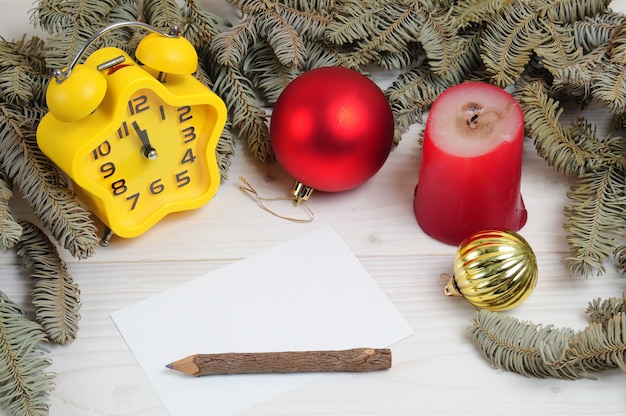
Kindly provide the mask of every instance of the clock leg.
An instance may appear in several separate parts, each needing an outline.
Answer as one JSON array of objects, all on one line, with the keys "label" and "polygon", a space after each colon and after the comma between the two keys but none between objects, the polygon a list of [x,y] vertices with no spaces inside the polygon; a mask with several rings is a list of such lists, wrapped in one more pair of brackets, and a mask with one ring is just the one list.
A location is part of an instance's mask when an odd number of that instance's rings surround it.
[{"label": "clock leg", "polygon": [[104,234],[100,242],[100,245],[105,247],[109,245],[110,243],[111,238],[113,237],[114,233],[110,228],[106,227],[105,226]]}]

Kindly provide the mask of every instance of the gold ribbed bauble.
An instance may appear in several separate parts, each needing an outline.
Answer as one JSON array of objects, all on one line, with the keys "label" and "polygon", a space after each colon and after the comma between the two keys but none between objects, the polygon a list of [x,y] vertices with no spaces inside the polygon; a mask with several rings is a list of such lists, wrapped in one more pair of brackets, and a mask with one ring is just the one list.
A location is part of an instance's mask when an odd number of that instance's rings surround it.
[{"label": "gold ribbed bauble", "polygon": [[473,234],[460,243],[454,262],[454,273],[446,285],[444,292],[450,296],[461,296],[478,308],[498,311],[510,309],[522,303],[532,292],[536,286],[538,274],[536,259],[531,247],[520,235],[513,231],[485,230]]}]

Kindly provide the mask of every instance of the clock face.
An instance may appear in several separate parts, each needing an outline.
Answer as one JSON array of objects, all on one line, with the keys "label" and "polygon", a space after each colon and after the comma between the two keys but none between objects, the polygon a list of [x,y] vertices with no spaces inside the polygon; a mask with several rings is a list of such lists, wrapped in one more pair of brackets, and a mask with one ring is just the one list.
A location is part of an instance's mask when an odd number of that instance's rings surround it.
[{"label": "clock face", "polygon": [[96,192],[108,208],[111,229],[116,221],[126,230],[140,225],[153,216],[155,222],[168,212],[182,210],[171,206],[178,204],[189,204],[206,194],[208,189],[216,178],[210,176],[207,149],[214,152],[214,148],[207,147],[212,127],[211,107],[207,105],[192,105],[170,106],[151,90],[143,89],[134,93],[126,103],[126,116],[114,132],[96,141],[84,157],[83,174],[89,185],[81,184],[81,188],[89,188],[93,194],[96,187],[100,189]]}]

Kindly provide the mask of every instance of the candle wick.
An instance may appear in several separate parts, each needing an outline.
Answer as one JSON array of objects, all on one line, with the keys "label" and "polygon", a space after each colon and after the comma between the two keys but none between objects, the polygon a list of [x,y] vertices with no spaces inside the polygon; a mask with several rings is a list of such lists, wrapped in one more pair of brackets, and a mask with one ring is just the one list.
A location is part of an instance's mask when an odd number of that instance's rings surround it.
[{"label": "candle wick", "polygon": [[478,123],[478,121],[476,121],[478,118],[478,114],[474,114],[467,122],[468,127],[474,129],[477,127]]}]

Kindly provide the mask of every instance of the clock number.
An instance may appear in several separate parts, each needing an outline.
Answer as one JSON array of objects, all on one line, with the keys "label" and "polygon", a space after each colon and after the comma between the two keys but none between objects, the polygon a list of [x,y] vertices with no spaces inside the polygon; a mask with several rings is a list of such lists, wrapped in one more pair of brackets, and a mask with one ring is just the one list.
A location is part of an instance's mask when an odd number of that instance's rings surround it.
[{"label": "clock number", "polygon": [[175,176],[178,188],[181,188],[185,186],[191,182],[191,178],[188,175],[188,170],[184,170],[184,171],[177,173]]},{"label": "clock number", "polygon": [[119,179],[111,184],[112,191],[114,196],[118,196],[123,194],[127,191],[127,187],[125,181],[125,179]]},{"label": "clock number", "polygon": [[137,203],[140,195],[139,192],[138,192],[131,195],[126,198],[127,201],[131,201],[131,205],[130,209],[131,211],[135,209]]},{"label": "clock number", "polygon": [[195,162],[196,158],[196,157],[193,153],[193,152],[192,148],[187,148],[189,149],[186,149],[185,153],[181,161],[181,164],[190,163],[191,163]]},{"label": "clock number", "polygon": [[163,105],[159,105],[159,109],[160,117],[162,121],[166,119],[166,115],[165,112],[164,107]]},{"label": "clock number", "polygon": [[158,179],[157,179],[151,183],[149,188],[151,193],[154,195],[160,194],[161,193],[165,190],[165,186],[161,183],[162,179],[160,178]]},{"label": "clock number", "polygon": [[128,106],[130,115],[134,115],[144,111],[148,110],[150,107],[148,103],[148,97],[145,95],[140,95],[128,101]]},{"label": "clock number", "polygon": [[188,143],[195,140],[196,138],[195,130],[194,126],[190,126],[183,129],[182,131],[184,138],[183,143]]},{"label": "clock number", "polygon": [[92,154],[94,158],[96,161],[99,157],[103,157],[108,155],[111,151],[111,146],[108,140],[105,140],[104,142],[100,144],[97,148],[92,151]]},{"label": "clock number", "polygon": [[104,174],[103,178],[107,178],[111,176],[115,173],[116,169],[115,168],[115,164],[111,162],[107,162],[102,165],[101,165],[99,171],[103,174]]},{"label": "clock number", "polygon": [[179,114],[178,119],[179,117],[179,123],[183,123],[192,119],[191,108],[190,106],[184,106],[177,109],[177,110]]},{"label": "clock number", "polygon": [[118,138],[121,139],[129,135],[129,131],[127,122],[125,120],[120,127],[117,132]]}]

